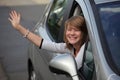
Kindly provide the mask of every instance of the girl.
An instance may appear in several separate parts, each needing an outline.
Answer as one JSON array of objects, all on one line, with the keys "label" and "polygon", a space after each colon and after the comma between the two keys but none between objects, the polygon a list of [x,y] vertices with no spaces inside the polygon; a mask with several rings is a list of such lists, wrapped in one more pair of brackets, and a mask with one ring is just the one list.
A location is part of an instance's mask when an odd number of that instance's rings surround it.
[{"label": "girl", "polygon": [[35,34],[31,32],[27,29],[23,27],[20,23],[20,21],[21,15],[15,11],[11,11],[9,15],[10,15],[9,21],[10,21],[14,29],[18,30],[21,34],[33,43],[40,48],[49,50],[62,53],[72,53],[70,54],[74,55],[75,59],[77,63],[77,68],[80,69],[82,65],[82,62],[84,50],[85,45],[84,43],[86,42],[87,36],[87,31],[85,21],[83,17],[81,16],[74,16],[67,20],[65,23],[64,39],[65,43],[57,43],[48,41],[42,38],[42,37]]}]

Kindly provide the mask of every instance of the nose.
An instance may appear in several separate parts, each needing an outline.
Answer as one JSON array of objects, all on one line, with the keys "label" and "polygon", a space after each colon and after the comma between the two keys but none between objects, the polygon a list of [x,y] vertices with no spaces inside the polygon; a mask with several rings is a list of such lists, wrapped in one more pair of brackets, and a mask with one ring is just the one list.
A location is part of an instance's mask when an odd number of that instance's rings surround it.
[{"label": "nose", "polygon": [[71,33],[72,35],[76,32],[72,29],[70,33]]}]

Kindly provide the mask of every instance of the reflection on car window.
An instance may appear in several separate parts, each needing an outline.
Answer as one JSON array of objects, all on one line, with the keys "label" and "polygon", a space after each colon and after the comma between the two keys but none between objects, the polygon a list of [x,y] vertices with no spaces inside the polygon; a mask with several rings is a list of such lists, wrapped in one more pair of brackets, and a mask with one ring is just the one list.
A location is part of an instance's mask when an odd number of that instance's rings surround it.
[{"label": "reflection on car window", "polygon": [[98,6],[100,15],[101,23],[102,21],[103,31],[104,31],[108,46],[108,48],[109,50],[107,55],[109,56],[110,55],[112,56],[107,59],[111,58],[113,61],[115,65],[116,67],[117,65],[117,70],[118,68],[120,72],[120,41],[119,43],[120,39],[120,31],[119,33],[120,29],[120,2],[116,2],[112,3],[102,4]]},{"label": "reflection on car window", "polygon": [[49,32],[52,38],[56,41],[58,38],[59,32],[63,18],[64,11],[67,0],[54,0],[53,6],[52,7],[47,21],[48,29]]}]

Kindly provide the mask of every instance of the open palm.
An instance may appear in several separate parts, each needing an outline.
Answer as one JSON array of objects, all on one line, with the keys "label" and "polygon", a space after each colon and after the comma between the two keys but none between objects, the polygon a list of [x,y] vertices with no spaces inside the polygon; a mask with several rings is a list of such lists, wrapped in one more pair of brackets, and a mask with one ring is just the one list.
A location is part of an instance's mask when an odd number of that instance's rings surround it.
[{"label": "open palm", "polygon": [[20,14],[15,11],[11,11],[9,14],[10,16],[9,20],[14,28],[17,29],[18,29],[18,25],[20,24],[20,16],[21,18]]}]

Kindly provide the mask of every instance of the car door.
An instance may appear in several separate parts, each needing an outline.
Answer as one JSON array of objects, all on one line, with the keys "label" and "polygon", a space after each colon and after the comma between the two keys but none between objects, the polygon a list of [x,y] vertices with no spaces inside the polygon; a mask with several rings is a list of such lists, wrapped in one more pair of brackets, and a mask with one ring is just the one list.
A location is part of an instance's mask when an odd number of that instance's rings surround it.
[{"label": "car door", "polygon": [[[92,50],[94,61],[95,66],[92,67],[94,67],[93,71],[95,71],[96,79],[93,80],[108,80],[108,79],[115,80],[119,80],[120,76],[119,75],[119,60],[120,58],[118,58],[119,56],[119,42],[118,42],[120,38],[119,37],[119,32],[118,34],[119,27],[118,29],[119,24],[118,20],[120,16],[119,17],[120,12],[119,5],[120,1],[118,0],[76,0],[81,7],[83,14],[85,18],[88,30],[90,41],[92,45]],[[88,61],[87,60],[87,55],[84,62]],[[86,80],[92,80],[91,78],[90,78]],[[82,73],[86,75],[86,73]],[[85,77],[87,78],[90,76]],[[85,69],[81,70],[84,71],[84,70]],[[87,72],[86,69],[85,71]],[[85,65],[84,66],[85,68]]]},{"label": "car door", "polygon": [[[90,42],[89,41],[87,46],[86,44],[85,55],[84,54],[83,66],[82,67],[79,71],[79,73],[80,77],[79,75],[80,80],[82,79],[83,80],[92,80],[95,76],[93,78],[94,68],[94,62],[93,58],[92,49],[91,50],[92,47]],[[74,1],[73,2],[73,3],[71,7],[70,7],[66,10],[64,15],[65,15],[67,16],[63,18],[65,18],[66,21],[66,19],[72,17],[73,16],[80,15],[78,16],[83,16],[84,18],[84,14],[81,8],[81,7],[78,2]],[[64,31],[64,30],[63,26],[61,30]],[[68,7],[70,4],[67,6]],[[64,21],[63,22],[64,24]]]},{"label": "car door", "polygon": [[[60,28],[64,28],[64,22],[67,18],[67,16],[65,14],[66,9],[68,12],[71,5],[72,6],[73,3],[72,0],[71,1],[71,2],[68,0],[53,0],[51,4],[45,14],[45,17],[42,18],[44,18],[43,21],[37,22],[39,23],[35,26],[37,27],[34,32],[38,35],[42,36],[42,38],[50,41],[58,42],[62,41],[63,34],[63,30]],[[41,49],[40,49],[36,46],[34,44],[30,44],[29,52],[28,67],[28,71],[30,80],[59,80],[71,80],[71,78],[63,74],[56,74],[50,71],[49,66],[49,62],[52,58],[58,54],[60,53],[57,53]],[[65,6],[69,4],[72,4],[68,6]],[[69,14],[70,13],[66,14],[69,15]]]},{"label": "car door", "polygon": [[[92,49],[90,38],[86,43],[86,47],[84,51],[83,64],[83,65],[79,71],[78,71],[80,79],[85,80],[96,80],[95,69],[94,61]],[[83,16],[84,17],[86,21],[87,26],[88,28],[90,24],[88,23],[89,19],[87,16],[88,12],[85,12],[88,10],[84,7],[87,7],[83,4],[85,4],[85,2],[80,0],[76,0],[75,2],[74,0],[74,4],[71,9],[69,17],[79,15],[79,16]],[[89,33],[88,36],[89,38]],[[89,28],[88,29],[89,31]]]}]

